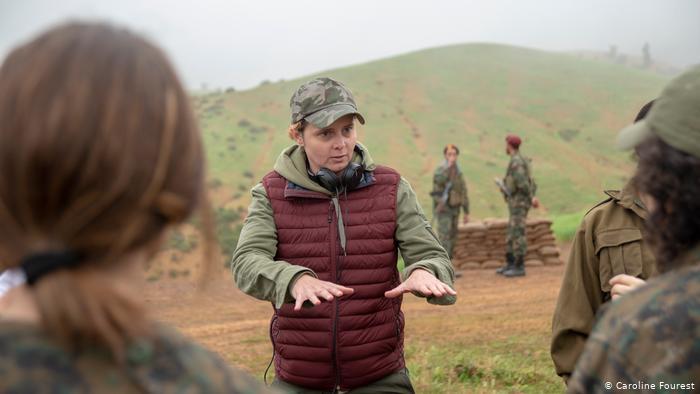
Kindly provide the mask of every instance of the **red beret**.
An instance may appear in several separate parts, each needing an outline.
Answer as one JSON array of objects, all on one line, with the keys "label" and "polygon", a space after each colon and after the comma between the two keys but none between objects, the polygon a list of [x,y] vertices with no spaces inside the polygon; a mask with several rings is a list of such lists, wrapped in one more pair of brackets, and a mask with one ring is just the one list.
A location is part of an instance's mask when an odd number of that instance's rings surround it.
[{"label": "red beret", "polygon": [[512,134],[510,134],[505,139],[508,144],[515,148],[519,148],[522,142],[521,138],[516,135]]}]

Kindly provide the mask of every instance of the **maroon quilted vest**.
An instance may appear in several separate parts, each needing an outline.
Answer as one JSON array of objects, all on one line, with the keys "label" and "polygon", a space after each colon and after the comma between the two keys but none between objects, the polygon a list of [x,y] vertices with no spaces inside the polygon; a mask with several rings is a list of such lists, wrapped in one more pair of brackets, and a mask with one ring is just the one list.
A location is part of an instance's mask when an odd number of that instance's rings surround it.
[{"label": "maroon quilted vest", "polygon": [[367,174],[358,188],[340,196],[339,204],[345,226],[346,240],[346,254],[342,253],[338,232],[338,221],[334,206],[329,196],[302,188],[288,181],[275,172],[268,173],[262,180],[273,210],[278,242],[276,259],[311,268],[321,280],[334,282],[354,289],[354,294],[295,312],[291,303],[276,309],[271,322],[271,337],[275,354],[275,372],[280,380],[302,387],[319,390],[348,390],[366,385],[404,368],[403,345],[404,318],[401,309],[401,297],[393,299],[385,298],[383,293],[401,283],[397,266],[397,246],[395,242],[397,190],[400,177],[396,171],[382,166]]}]

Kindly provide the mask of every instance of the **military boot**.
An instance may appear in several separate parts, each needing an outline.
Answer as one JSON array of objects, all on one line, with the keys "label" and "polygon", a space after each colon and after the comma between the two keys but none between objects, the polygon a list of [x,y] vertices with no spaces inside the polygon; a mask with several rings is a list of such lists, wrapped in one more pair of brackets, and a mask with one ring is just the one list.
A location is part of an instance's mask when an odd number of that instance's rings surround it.
[{"label": "military boot", "polygon": [[496,270],[496,273],[499,274],[503,275],[506,271],[511,269],[514,268],[515,259],[513,254],[509,253],[506,253],[506,261],[505,265],[501,267]]},{"label": "military boot", "polygon": [[506,277],[514,277],[525,276],[524,257],[520,256],[515,259],[515,263],[513,267],[509,269],[502,273]]}]

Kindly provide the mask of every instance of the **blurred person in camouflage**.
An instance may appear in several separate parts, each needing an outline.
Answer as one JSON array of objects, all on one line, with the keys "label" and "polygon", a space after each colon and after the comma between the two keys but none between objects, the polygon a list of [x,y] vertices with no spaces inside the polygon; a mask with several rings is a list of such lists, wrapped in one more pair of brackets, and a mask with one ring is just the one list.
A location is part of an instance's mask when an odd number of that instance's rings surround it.
[{"label": "blurred person in camouflage", "polygon": [[535,197],[536,185],[532,177],[530,159],[521,155],[520,148],[522,141],[520,137],[511,134],[506,137],[506,154],[510,156],[510,161],[508,165],[506,175],[503,180],[498,182],[501,191],[508,204],[509,218],[506,240],[506,264],[495,272],[508,277],[517,277],[525,275],[524,259],[527,251],[526,226],[526,219],[530,207],[538,208],[539,200]]},{"label": "blurred person in camouflage", "polygon": [[646,118],[622,130],[618,136],[618,147],[625,149],[635,148],[639,164],[632,180],[648,210],[648,217],[646,221],[647,239],[656,257],[657,267],[662,274],[612,303],[605,311],[588,339],[568,385],[569,393],[606,392],[626,387],[647,392],[677,392],[698,390],[700,371],[700,227],[700,114],[700,66],[695,66],[675,78],[665,87]]},{"label": "blurred person in camouflage", "polygon": [[[401,309],[402,294],[409,292],[425,297],[431,304],[454,304],[457,294],[452,288],[454,273],[448,256],[433,232],[409,183],[393,169],[375,164],[366,147],[357,142],[356,122],[365,124],[350,89],[334,79],[323,77],[303,83],[290,99],[291,119],[288,133],[295,143],[281,152],[273,169],[252,190],[252,200],[232,262],[233,275],[239,288],[251,296],[273,303],[273,315],[270,327],[276,377],[273,385],[295,393],[414,393],[406,367],[403,351],[404,319]],[[399,250],[406,266],[402,276],[396,267]]]},{"label": "blurred person in camouflage", "polygon": [[436,169],[433,179],[433,190],[431,194],[433,201],[433,217],[437,219],[438,231],[438,236],[449,257],[453,257],[454,244],[457,234],[460,210],[464,211],[463,223],[467,223],[469,219],[469,202],[466,182],[463,174],[457,163],[457,159],[460,152],[458,147],[449,143],[443,150],[445,161]]},{"label": "blurred person in camouflage", "polygon": [[9,53],[0,69],[0,261],[7,270],[21,270],[20,280],[0,300],[0,393],[86,392],[151,393],[260,393],[268,390],[244,373],[230,369],[224,360],[149,317],[143,299],[144,264],[162,248],[170,228],[187,220],[195,210],[201,209],[204,242],[209,264],[215,264],[213,227],[205,193],[205,161],[202,140],[190,102],[166,56],[155,46],[128,31],[102,24],[72,23],[53,28]]},{"label": "blurred person in camouflage", "polygon": [[[562,281],[552,322],[551,356],[557,373],[566,382],[572,373],[595,321],[596,314],[604,304],[628,292],[656,274],[656,262],[650,247],[643,237],[644,225],[648,212],[632,182],[628,182],[622,190],[606,190],[608,197],[586,213],[574,238]],[[652,101],[642,107],[636,117],[635,122],[643,120],[652,105]]]}]

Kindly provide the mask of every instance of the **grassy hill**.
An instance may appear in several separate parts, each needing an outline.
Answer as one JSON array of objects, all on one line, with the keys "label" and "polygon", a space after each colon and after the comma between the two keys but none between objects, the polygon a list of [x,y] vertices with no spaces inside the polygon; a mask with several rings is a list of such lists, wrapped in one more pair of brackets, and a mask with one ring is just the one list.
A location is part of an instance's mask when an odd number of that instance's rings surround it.
[{"label": "grassy hill", "polygon": [[458,144],[462,152],[458,161],[467,177],[473,214],[477,218],[506,215],[506,207],[491,179],[502,176],[507,162],[503,139],[508,132],[516,132],[524,138],[523,153],[533,159],[534,174],[539,186],[538,194],[545,208],[536,214],[551,216],[580,211],[603,198],[601,189],[621,187],[634,165],[630,153],[616,152],[613,141],[617,131],[631,121],[643,104],[657,95],[668,78],[656,74],[619,65],[567,55],[509,46],[485,44],[467,44],[430,49],[391,58],[315,74],[295,80],[267,83],[248,91],[209,94],[193,98],[204,132],[210,165],[210,188],[216,205],[223,208],[219,211],[231,224],[243,215],[250,199],[249,190],[272,166],[279,152],[291,143],[286,132],[289,120],[288,99],[299,84],[316,76],[331,76],[342,81],[353,90],[359,107],[368,123],[359,130],[359,140],[367,146],[377,162],[396,168],[410,181],[427,212],[430,208],[428,196],[433,169],[442,161],[442,147],[448,143]]}]

